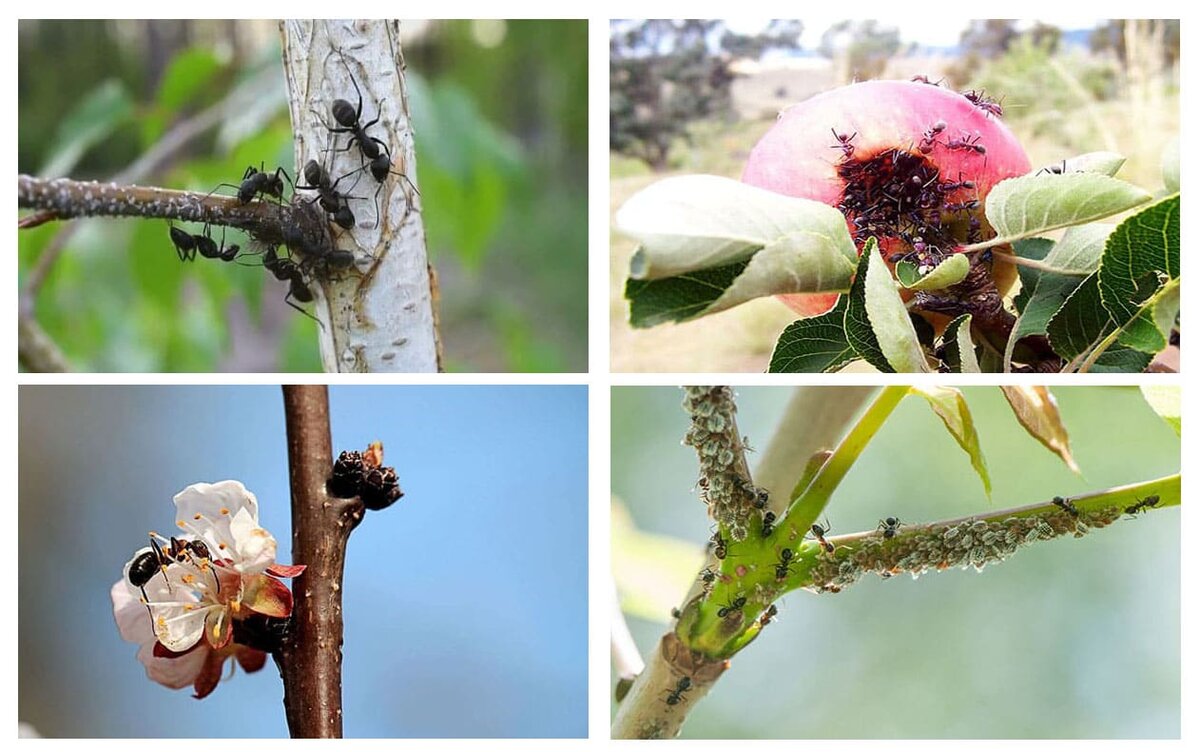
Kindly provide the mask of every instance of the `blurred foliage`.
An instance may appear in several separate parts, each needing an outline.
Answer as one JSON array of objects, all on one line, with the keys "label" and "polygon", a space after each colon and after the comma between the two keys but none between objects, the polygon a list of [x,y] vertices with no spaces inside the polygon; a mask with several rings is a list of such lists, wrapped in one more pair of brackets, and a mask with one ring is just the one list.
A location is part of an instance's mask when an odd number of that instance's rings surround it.
[{"label": "blurred foliage", "polygon": [[722,20],[661,20],[613,21],[610,38],[610,149],[642,159],[656,171],[667,167],[672,150],[681,142],[690,143],[689,125],[708,118],[729,119],[732,114],[731,87],[735,75],[730,65],[739,57],[757,59],[772,49],[796,49],[804,25],[798,21],[771,20],[759,34],[749,35],[731,31]]},{"label": "blurred foliage", "polygon": [[854,21],[846,20],[835,24],[825,31],[821,39],[819,50],[823,56],[838,60],[841,67],[848,75],[842,75],[843,80],[860,80],[880,77],[889,59],[899,51],[901,46],[899,32],[895,27],[885,26],[876,20]]},{"label": "blurred foliage", "polygon": [[[586,370],[587,22],[578,21],[449,21],[423,24],[404,42],[428,244],[441,287],[441,334],[450,371]],[[125,168],[183,120],[232,96],[238,99],[231,115],[192,141],[169,165],[137,183],[207,191],[222,183],[235,183],[248,165],[284,165],[293,176],[291,135],[276,26],[272,21],[40,21],[19,23],[19,171],[106,180]],[[34,302],[38,320],[78,369],[98,371],[320,371],[316,324],[283,304],[286,287],[258,269],[212,264],[179,264],[162,223],[88,219],[78,224]],[[65,224],[19,232],[20,271],[23,278]],[[230,230],[227,242],[246,244],[246,238]]]}]

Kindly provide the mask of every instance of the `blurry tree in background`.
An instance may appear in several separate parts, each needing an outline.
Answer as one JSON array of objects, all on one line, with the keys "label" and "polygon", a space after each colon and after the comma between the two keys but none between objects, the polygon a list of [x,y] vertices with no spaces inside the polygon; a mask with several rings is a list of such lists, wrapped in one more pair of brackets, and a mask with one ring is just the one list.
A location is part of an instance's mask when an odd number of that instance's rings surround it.
[{"label": "blurry tree in background", "polygon": [[734,76],[731,66],[739,58],[757,59],[773,48],[795,49],[804,25],[798,21],[772,20],[760,34],[748,35],[731,31],[722,20],[646,20],[642,21],[613,21],[610,39],[610,149],[640,158],[657,171],[666,168],[672,147],[680,141],[688,142],[689,124],[708,118],[727,118],[732,115],[731,86]]},{"label": "blurry tree in background", "polygon": [[895,27],[882,26],[877,20],[855,21],[846,20],[833,25],[822,35],[819,50],[822,55],[833,60],[836,74],[840,81],[875,79],[881,75],[888,62],[901,48],[899,32]]},{"label": "blurry tree in background", "polygon": [[[490,21],[407,22],[401,25],[428,243],[441,283],[441,332],[448,371],[586,370],[586,191],[587,23],[579,21]],[[206,191],[223,182],[236,183],[248,165],[283,166],[296,178],[276,23],[265,21],[23,21],[18,25],[19,171],[36,175],[108,180],[165,140],[174,144],[168,157],[135,182]],[[286,287],[257,268],[178,263],[163,222],[89,220],[70,237],[36,296],[36,318],[77,368],[99,371],[320,371],[315,323],[283,304]],[[65,223],[51,223],[19,233],[20,271],[24,281]],[[246,242],[232,230],[227,242]]]}]

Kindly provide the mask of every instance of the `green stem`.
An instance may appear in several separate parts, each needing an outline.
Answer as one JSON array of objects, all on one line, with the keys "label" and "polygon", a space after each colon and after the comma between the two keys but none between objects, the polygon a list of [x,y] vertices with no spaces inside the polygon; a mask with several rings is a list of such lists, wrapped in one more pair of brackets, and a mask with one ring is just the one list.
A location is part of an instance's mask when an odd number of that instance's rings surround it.
[{"label": "green stem", "polygon": [[994,254],[993,259],[1001,262],[1025,267],[1041,271],[1045,273],[1057,274],[1065,276],[1086,277],[1092,272],[1071,270],[1064,269],[1047,264],[1041,261],[1008,254]]},{"label": "green stem", "polygon": [[792,493],[793,499],[783,520],[794,531],[803,535],[824,510],[831,496],[864,449],[909,390],[907,386],[890,386],[884,388],[805,487],[796,486]]},{"label": "green stem", "polygon": [[1098,360],[1101,355],[1117,341],[1120,335],[1131,322],[1141,317],[1143,313],[1151,309],[1167,294],[1175,291],[1180,283],[1177,278],[1164,285],[1153,295],[1145,301],[1138,311],[1125,325],[1117,327],[1099,342],[1087,356],[1077,369],[1077,373],[1086,373]]}]

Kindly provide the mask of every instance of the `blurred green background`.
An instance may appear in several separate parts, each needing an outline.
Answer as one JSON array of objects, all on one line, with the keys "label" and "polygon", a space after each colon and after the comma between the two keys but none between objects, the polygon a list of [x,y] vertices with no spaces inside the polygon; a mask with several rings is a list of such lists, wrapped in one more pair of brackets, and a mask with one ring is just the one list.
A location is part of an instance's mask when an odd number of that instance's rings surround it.
[{"label": "blurred green background", "polygon": [[[401,26],[428,242],[441,287],[441,330],[447,371],[586,371],[587,21],[487,21],[402,22]],[[283,165],[295,177],[277,26],[274,21],[20,21],[18,67],[19,171],[29,174],[105,180],[117,175],[182,123],[195,122],[210,108],[232,97],[237,103],[136,183],[208,191],[221,182],[238,182],[248,164]],[[283,304],[287,287],[259,269],[211,263],[179,264],[163,221],[88,220],[70,238],[33,303],[36,318],[77,369],[99,371],[320,371],[316,324]],[[64,223],[51,223],[18,233],[22,282]],[[245,242],[234,232],[228,242]]]},{"label": "blurred green background", "polygon": [[[922,577],[866,578],[841,594],[816,596],[799,590],[781,599],[779,620],[737,657],[710,694],[697,703],[682,730],[685,738],[1172,738],[1180,735],[1180,511],[1168,508],[1077,539],[1060,539],[1032,547],[980,573],[955,569]],[[998,388],[964,388],[992,477],[995,499],[990,505],[967,459],[921,397],[906,397],[834,494],[827,512],[835,534],[872,530],[885,515],[916,523],[966,515],[1165,476],[1180,470],[1180,440],[1132,387],[1079,387],[1054,389],[1082,476],[1076,476],[1018,426]],[[688,423],[675,388],[614,388],[612,399],[612,485],[615,503],[624,506],[641,532],[672,536],[693,545],[688,569],[699,572],[711,522],[693,489],[698,473],[694,450],[679,444]],[[754,447],[766,447],[790,393],[790,388],[738,388],[738,425]],[[670,607],[678,605],[683,592],[662,593],[661,622],[628,618],[640,651],[646,655],[665,631]],[[615,540],[612,556],[620,557],[621,540]]]},{"label": "blurred green background", "polygon": [[[1180,135],[1179,20],[1105,19],[1066,16],[1052,19],[968,19],[959,14],[929,11],[878,20],[836,20],[828,14],[796,20],[737,19],[613,21],[610,27],[610,207],[613,214],[632,194],[669,175],[704,173],[739,178],[751,149],[774,124],[781,109],[856,80],[928,78],[960,91],[981,89],[1003,101],[1004,122],[1020,140],[1035,168],[1088,152],[1113,150],[1129,158],[1117,176],[1154,192],[1163,190],[1161,167],[1165,146]],[[764,372],[780,333],[796,316],[777,300],[764,298],[691,322],[642,330],[630,328],[623,291],[635,242],[614,232],[610,241],[610,353],[614,372]]]}]

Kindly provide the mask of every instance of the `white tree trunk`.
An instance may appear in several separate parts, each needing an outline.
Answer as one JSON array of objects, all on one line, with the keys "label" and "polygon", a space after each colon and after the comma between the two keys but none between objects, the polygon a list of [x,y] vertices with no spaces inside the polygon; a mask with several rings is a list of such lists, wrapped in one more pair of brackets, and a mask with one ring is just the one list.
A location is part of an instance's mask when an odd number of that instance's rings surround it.
[{"label": "white tree trunk", "polygon": [[412,186],[418,183],[397,21],[288,21],[281,23],[285,69],[295,143],[296,183],[304,183],[304,164],[315,159],[327,168],[332,180],[363,167],[364,158],[357,145],[345,151],[351,134],[337,134],[332,140],[327,126],[338,127],[330,109],[335,98],[358,104],[351,73],[362,94],[361,125],[380,118],[366,133],[386,143],[392,158],[392,172],[406,174],[413,185],[397,175],[388,175],[375,199],[378,183],[367,169],[335,186],[338,192],[364,198],[348,202],[357,222],[351,231],[330,224],[335,248],[354,250],[357,260],[353,270],[320,276],[313,288],[316,316],[321,323],[321,356],[326,372],[433,372],[439,370],[440,356],[436,317],[436,295],[432,269],[428,264],[420,198]]}]

